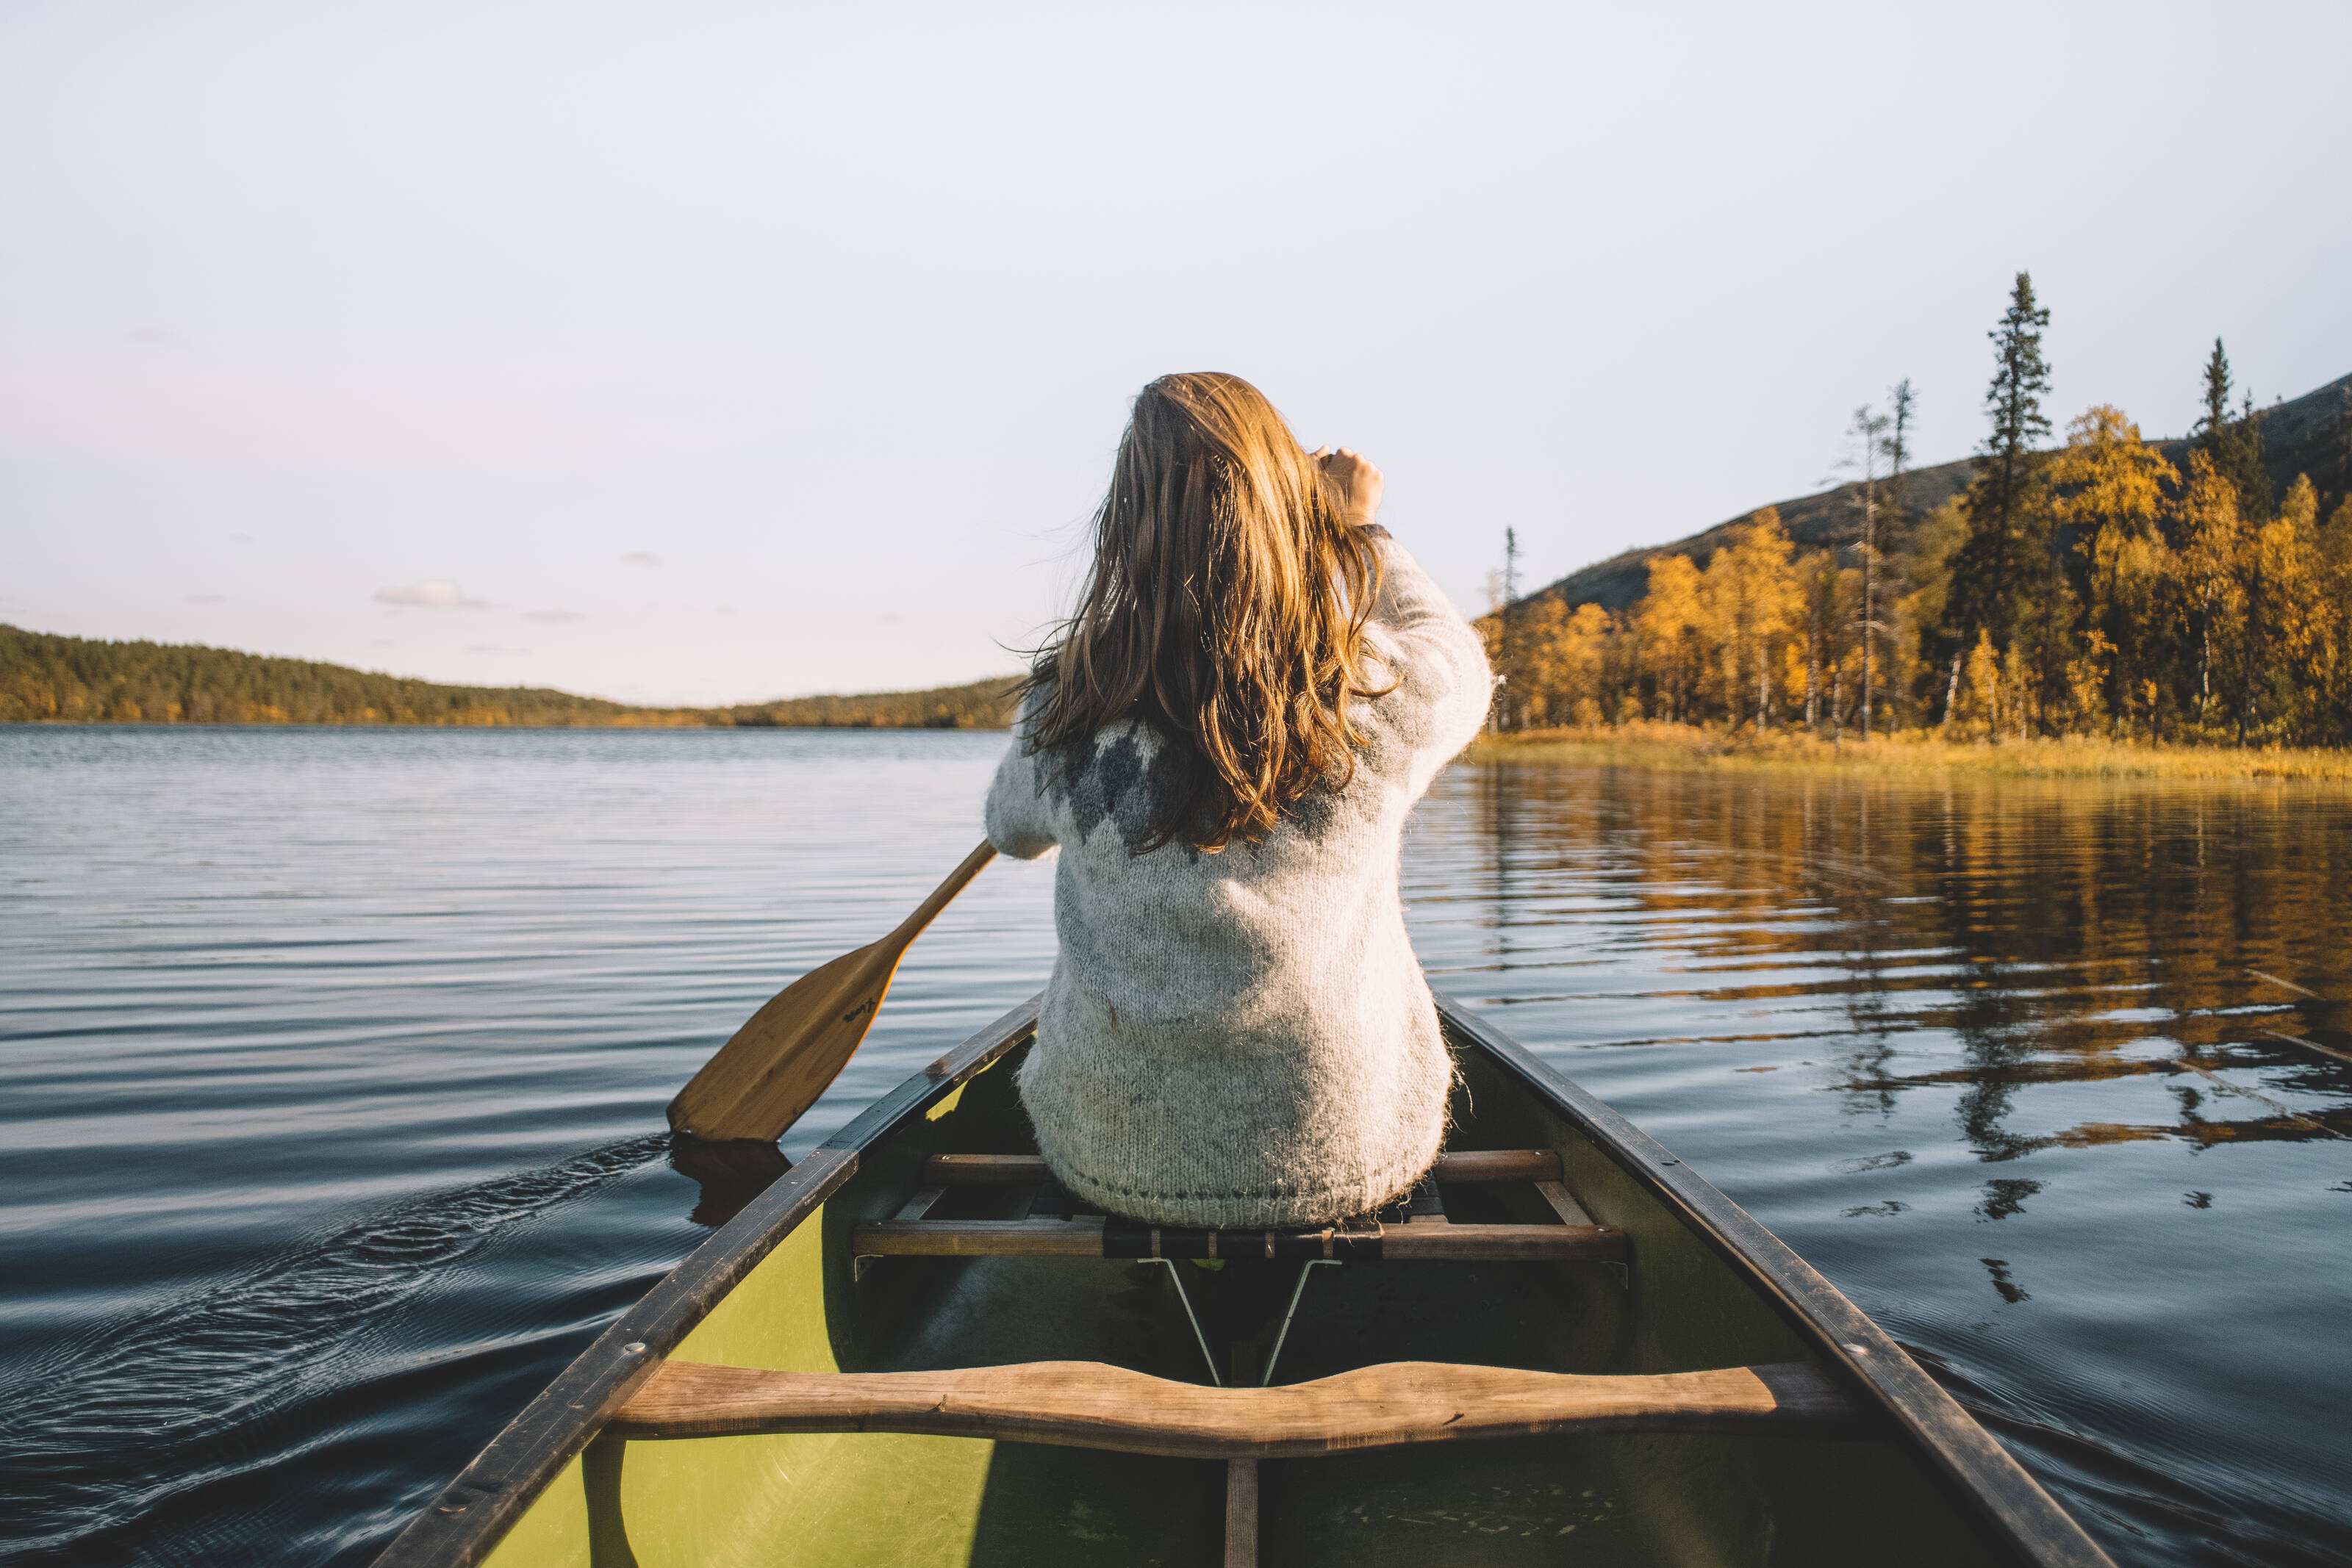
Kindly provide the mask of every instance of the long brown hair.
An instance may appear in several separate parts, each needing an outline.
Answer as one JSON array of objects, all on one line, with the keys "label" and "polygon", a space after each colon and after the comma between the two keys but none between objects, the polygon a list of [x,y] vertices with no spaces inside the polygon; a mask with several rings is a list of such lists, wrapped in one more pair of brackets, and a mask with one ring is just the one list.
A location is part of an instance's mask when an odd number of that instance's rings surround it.
[{"label": "long brown hair", "polygon": [[1132,716],[1149,724],[1168,748],[1172,788],[1155,789],[1154,820],[1137,853],[1181,838],[1204,852],[1260,840],[1309,789],[1344,784],[1355,763],[1349,699],[1381,695],[1364,685],[1363,626],[1381,582],[1380,555],[1365,531],[1341,514],[1318,465],[1261,392],[1238,376],[1211,372],[1161,376],[1138,395],[1095,526],[1095,557],[1078,607],[1035,664],[1026,688],[1042,697],[1026,738],[1033,752],[1087,747],[1102,727]]}]

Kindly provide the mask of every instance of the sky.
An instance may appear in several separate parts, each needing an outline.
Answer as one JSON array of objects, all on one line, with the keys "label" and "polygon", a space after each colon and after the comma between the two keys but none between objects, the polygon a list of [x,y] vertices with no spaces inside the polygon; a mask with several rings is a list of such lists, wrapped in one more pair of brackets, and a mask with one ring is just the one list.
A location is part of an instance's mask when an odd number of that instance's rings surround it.
[{"label": "sky", "polygon": [[645,703],[713,703],[955,683],[1011,669],[1066,606],[1129,398],[1165,371],[1229,370],[1264,388],[1305,443],[1354,445],[1387,473],[1386,522],[1469,613],[1516,528],[1528,584],[1835,482],[1853,411],[1906,376],[1917,391],[1920,461],[1961,457],[1979,440],[1991,328],[2021,268],[2049,308],[2053,417],[2117,402],[2154,436],[2189,427],[2213,338],[2262,402],[2352,371],[2352,123],[2342,112],[2352,5],[829,5],[406,0],[390,6],[0,0],[0,622],[78,636],[204,643],[477,685],[545,685]]}]

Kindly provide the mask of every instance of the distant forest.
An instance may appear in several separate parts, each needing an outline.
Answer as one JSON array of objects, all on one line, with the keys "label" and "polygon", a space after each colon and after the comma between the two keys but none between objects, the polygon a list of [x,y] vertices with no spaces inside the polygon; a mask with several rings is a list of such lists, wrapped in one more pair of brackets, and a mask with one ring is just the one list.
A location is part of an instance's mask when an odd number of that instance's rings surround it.
[{"label": "distant forest", "polygon": [[803,697],[717,710],[710,722],[742,727],[1008,728],[1013,717],[1013,694],[1020,676],[1007,675],[956,686],[903,692]]},{"label": "distant forest", "polygon": [[2352,377],[2270,410],[2232,402],[2232,371],[2219,340],[2203,368],[2203,416],[2185,441],[2149,442],[2123,410],[2104,403],[2084,411],[2053,444],[2042,335],[2051,317],[2020,273],[2006,313],[1991,332],[1996,367],[1984,402],[1990,431],[1971,462],[1910,473],[1912,388],[1901,383],[1885,409],[1861,408],[1849,432],[1854,482],[1667,547],[1606,561],[1522,599],[1508,591],[1479,623],[1503,682],[1495,721],[1505,731],[1664,720],[1738,731],[1799,727],[1823,737],[1906,731],[1983,739],[2075,735],[2173,743],[2352,745]]},{"label": "distant forest", "polygon": [[100,641],[42,634],[0,624],[0,722],[658,727],[792,727],[992,728],[1009,726],[1012,676],[922,691],[805,697],[719,708],[645,708],[545,688],[454,686],[307,661],[267,657],[203,646]]}]

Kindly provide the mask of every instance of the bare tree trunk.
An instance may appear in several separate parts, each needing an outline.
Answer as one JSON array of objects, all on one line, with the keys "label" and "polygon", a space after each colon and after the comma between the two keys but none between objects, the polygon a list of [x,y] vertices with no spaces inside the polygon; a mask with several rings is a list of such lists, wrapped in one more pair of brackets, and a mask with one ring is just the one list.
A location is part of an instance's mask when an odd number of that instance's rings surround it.
[{"label": "bare tree trunk", "polygon": [[1822,616],[1820,604],[1817,600],[1812,608],[1807,679],[1805,722],[1809,732],[1818,728],[1818,702],[1822,657]]},{"label": "bare tree trunk", "polygon": [[2202,647],[2200,677],[2199,716],[2200,724],[2204,721],[2211,693],[2210,673],[2212,659],[2210,614],[2202,630]]},{"label": "bare tree trunk", "polygon": [[2021,657],[2020,649],[2013,639],[2004,664],[2011,670],[2015,687],[2013,723],[2016,739],[2021,744],[2026,738],[2026,716],[2028,687],[2028,661]]},{"label": "bare tree trunk", "polygon": [[1865,484],[1864,536],[1863,557],[1864,597],[1863,628],[1863,681],[1861,712],[1861,729],[1864,741],[1871,737],[1873,671],[1873,642],[1874,628],[1874,479]]},{"label": "bare tree trunk", "polygon": [[1952,661],[1948,688],[1947,704],[1941,725],[1948,729],[1955,716],[1961,668],[1962,653],[1956,650]]}]

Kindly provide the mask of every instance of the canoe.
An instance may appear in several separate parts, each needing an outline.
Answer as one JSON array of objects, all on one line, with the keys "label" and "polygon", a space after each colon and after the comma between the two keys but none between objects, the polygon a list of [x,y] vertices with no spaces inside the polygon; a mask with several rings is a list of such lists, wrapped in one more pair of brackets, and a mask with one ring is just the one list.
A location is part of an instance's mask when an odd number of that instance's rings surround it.
[{"label": "canoe", "polygon": [[1792,1251],[1654,1140],[1469,1010],[1441,998],[1440,1017],[1460,1069],[1448,1155],[1410,1198],[1378,1215],[1309,1231],[1204,1231],[1148,1226],[1073,1203],[1035,1155],[1013,1078],[1035,1030],[1035,1001],[1010,1012],[899,1086],[751,1199],[572,1364],[386,1549],[379,1568],[666,1568],[668,1564],[987,1565],[1511,1564],[2109,1565],[2098,1545],[1901,1347]]}]

